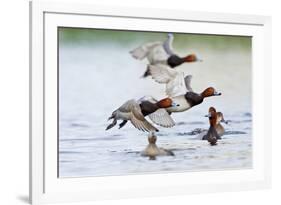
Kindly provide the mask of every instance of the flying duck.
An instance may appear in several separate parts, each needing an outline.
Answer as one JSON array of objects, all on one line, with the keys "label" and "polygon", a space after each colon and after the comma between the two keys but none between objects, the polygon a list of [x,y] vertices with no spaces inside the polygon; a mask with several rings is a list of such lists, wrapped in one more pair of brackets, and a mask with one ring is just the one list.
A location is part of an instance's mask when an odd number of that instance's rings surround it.
[{"label": "flying duck", "polygon": [[[153,97],[149,98],[143,97],[137,101],[133,99],[129,100],[116,110],[112,114],[108,119],[109,120],[113,119],[113,122],[107,126],[106,130],[110,129],[116,125],[118,120],[123,120],[119,125],[119,129],[122,128],[129,120],[133,125],[134,127],[142,131],[153,132],[158,130],[149,122],[145,119],[145,116],[149,115],[150,118],[157,122],[157,124],[166,127],[171,127],[175,125],[173,120],[165,109],[171,107],[180,106],[175,103],[169,98],[165,98],[157,102]],[[153,113],[159,109],[159,111],[155,117]]]},{"label": "flying duck", "polygon": [[[190,85],[192,76],[189,75],[184,78],[184,83],[187,91],[183,94],[175,96],[172,95],[168,93],[170,99],[173,99],[171,100],[179,106],[174,107],[170,107],[166,108],[166,109],[168,113],[177,112],[182,112],[187,110],[197,105],[201,104],[204,100],[205,98],[213,96],[219,96],[222,94],[221,93],[216,91],[215,88],[211,87],[206,88],[203,92],[199,93],[194,92]],[[166,91],[167,93],[167,88]]]},{"label": "flying duck", "polygon": [[[168,35],[168,39],[163,42],[159,41],[160,42],[153,42],[144,44],[138,47],[131,51],[130,52],[130,53],[135,59],[142,60],[146,57],[150,65],[161,65],[163,64],[168,66],[172,68],[174,68],[184,63],[189,63],[203,60],[198,59],[196,55],[194,54],[190,54],[184,57],[181,57],[174,53],[172,46],[173,41],[174,37],[173,34],[169,33]],[[147,68],[146,72],[143,75],[143,77],[147,77],[147,76],[151,75],[150,70]]]}]

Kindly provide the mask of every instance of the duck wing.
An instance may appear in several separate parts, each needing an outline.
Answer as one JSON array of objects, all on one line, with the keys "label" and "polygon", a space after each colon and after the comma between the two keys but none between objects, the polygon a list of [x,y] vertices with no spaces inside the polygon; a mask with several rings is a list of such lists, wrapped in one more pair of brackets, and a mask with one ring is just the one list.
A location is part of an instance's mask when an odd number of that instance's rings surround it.
[{"label": "duck wing", "polygon": [[184,81],[184,73],[182,72],[178,72],[178,73],[173,80],[169,81],[166,85],[166,93],[169,97],[173,97],[185,94],[187,90],[186,89]]},{"label": "duck wing", "polygon": [[158,131],[158,129],[156,128],[145,119],[141,111],[141,109],[139,105],[135,105],[132,111],[131,118],[131,123],[138,129],[144,131],[150,132],[154,131]]},{"label": "duck wing", "polygon": [[137,103],[138,101],[138,105],[139,104],[144,101],[148,101],[152,103],[157,103],[158,101],[158,100],[151,96],[143,96],[142,98],[138,99]]},{"label": "duck wing", "polygon": [[147,43],[140,46],[129,52],[132,56],[134,58],[138,60],[142,60],[143,59],[147,56],[151,49],[155,47],[156,46],[161,45],[164,43],[162,42],[153,42],[151,43]]},{"label": "duck wing", "polygon": [[178,72],[174,69],[169,68],[169,66],[162,64],[158,64],[154,65],[148,65],[148,69],[149,69],[153,79],[157,82],[162,84],[166,84],[170,81],[174,79],[178,74]]},{"label": "duck wing", "polygon": [[156,124],[161,126],[164,127],[168,128],[169,127],[173,127],[175,124],[174,120],[172,118],[166,110],[165,108],[161,108],[149,115],[148,116],[151,120],[153,122]]},{"label": "duck wing", "polygon": [[149,132],[154,131],[158,131],[158,129],[156,128],[146,120],[141,111],[141,109],[137,101],[133,99],[126,102],[118,109],[120,112],[127,113],[128,116],[130,120],[134,127],[140,130]]},{"label": "duck wing", "polygon": [[187,75],[184,79],[185,85],[188,92],[193,92],[193,90],[190,85],[191,84],[192,76],[193,75]]},{"label": "duck wing", "polygon": [[136,104],[137,105],[139,104],[135,101],[137,100],[132,99],[127,101],[117,109],[120,110],[118,111],[125,113],[130,113]]},{"label": "duck wing", "polygon": [[152,76],[153,79],[157,82],[161,84],[166,84],[166,94],[170,97],[174,97],[186,93],[186,89],[184,79],[184,73],[171,68],[167,65],[159,64],[155,65],[149,65],[148,67]]},{"label": "duck wing", "polygon": [[158,64],[167,64],[167,60],[169,57],[169,56],[165,50],[163,46],[163,41],[160,45],[160,43],[151,47],[147,53],[147,56],[146,56],[149,63],[149,64],[153,65]]},{"label": "duck wing", "polygon": [[172,45],[174,37],[173,34],[169,33],[171,34],[168,34],[168,38],[167,39],[164,43],[163,45],[164,49],[165,50],[167,54],[171,56],[171,55],[175,55],[175,52],[174,54]]}]

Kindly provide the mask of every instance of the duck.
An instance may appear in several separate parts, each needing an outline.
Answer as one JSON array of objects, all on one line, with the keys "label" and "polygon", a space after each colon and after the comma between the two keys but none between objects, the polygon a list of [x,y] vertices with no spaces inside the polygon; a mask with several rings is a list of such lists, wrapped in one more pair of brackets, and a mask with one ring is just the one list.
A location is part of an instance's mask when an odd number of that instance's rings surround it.
[{"label": "duck", "polygon": [[[156,42],[147,43],[140,46],[134,49],[129,52],[133,58],[137,59],[138,60],[142,60],[146,57],[150,65],[161,65],[163,64],[168,66],[172,68],[174,68],[184,63],[189,63],[201,61],[203,61],[194,54],[190,54],[186,56],[182,57],[174,53],[172,46],[173,41],[174,39],[174,35],[170,33],[169,33],[167,39],[163,42],[160,41]],[[148,66],[143,76],[144,78],[150,76],[151,74],[149,69]]]},{"label": "duck", "polygon": [[229,122],[225,120],[222,112],[217,112],[217,118],[216,125],[215,127],[217,132],[221,139],[221,136],[223,136],[225,132],[225,130],[221,123],[229,124],[227,123]]},{"label": "duck", "polygon": [[167,96],[168,96],[180,105],[179,107],[173,109],[169,109],[169,111],[174,112],[181,112],[186,110],[203,102],[204,98],[212,96],[218,96],[222,94],[218,92],[212,87],[206,88],[203,92],[199,94],[194,92],[191,86],[192,75],[188,75],[184,77],[184,73],[172,69],[165,65],[157,66],[150,65],[149,68],[151,72],[152,78],[157,82],[162,84],[166,84],[166,89],[165,91]]},{"label": "duck", "polygon": [[192,75],[188,75],[184,77],[183,78],[183,73],[180,75],[178,74],[179,72],[169,68],[166,69],[167,72],[161,72],[165,70],[160,71],[159,67],[154,67],[152,68],[156,68],[151,70],[152,78],[154,78],[157,82],[162,83],[166,83],[166,95],[179,105],[175,107],[170,107],[166,109],[168,113],[177,112],[182,112],[202,103],[203,102],[205,98],[213,96],[219,96],[222,94],[219,92],[217,92],[215,88],[211,87],[206,88],[202,93],[198,93],[194,92],[191,86]]},{"label": "duck", "polygon": [[217,132],[215,127],[217,122],[217,116],[216,109],[214,107],[210,107],[209,110],[208,119],[209,117],[209,122],[210,126],[208,131],[206,135],[206,138],[210,144],[211,146],[212,144],[212,146],[217,144],[217,141],[220,137]]},{"label": "duck", "polygon": [[[130,121],[136,129],[146,132],[158,132],[159,130],[153,125],[145,119],[145,116],[150,115],[148,116],[159,125],[166,127],[171,127],[175,125],[175,123],[169,114],[165,109],[171,107],[179,106],[178,104],[174,103],[172,99],[168,98],[165,98],[159,101],[151,97],[143,97],[138,100],[132,99],[127,101],[117,109],[113,111],[111,115],[108,119],[109,120],[113,119],[113,122],[106,127],[106,131],[110,129],[116,125],[118,120],[123,120],[119,125],[119,129],[125,126],[128,121]],[[158,110],[156,117],[152,114]]]},{"label": "duck", "polygon": [[156,158],[156,156],[174,156],[174,153],[172,151],[162,148],[158,148],[158,146],[156,144],[157,139],[156,135],[152,132],[148,137],[148,141],[149,143],[145,149],[141,152],[141,156],[149,157],[150,160],[155,160]]},{"label": "duck", "polygon": [[[219,141],[224,134],[225,132],[225,130],[221,123],[229,124],[227,123],[229,122],[225,120],[222,112],[216,112],[216,121],[215,128],[217,132],[219,137],[218,138]],[[207,140],[207,136],[206,135],[208,130],[202,130],[199,135],[198,138],[203,140]],[[209,115],[204,116],[207,117],[209,117]]]},{"label": "duck", "polygon": [[199,93],[194,92],[190,85],[192,76],[187,76],[185,79],[185,83],[186,87],[188,90],[183,94],[175,96],[170,95],[169,98],[171,98],[173,102],[177,104],[179,106],[174,107],[170,107],[166,108],[166,109],[168,113],[179,112],[183,112],[190,109],[191,108],[200,104],[204,101],[205,98],[215,96],[220,96],[221,94],[221,92],[216,91],[216,89],[212,87],[210,87],[206,88],[203,92]]}]

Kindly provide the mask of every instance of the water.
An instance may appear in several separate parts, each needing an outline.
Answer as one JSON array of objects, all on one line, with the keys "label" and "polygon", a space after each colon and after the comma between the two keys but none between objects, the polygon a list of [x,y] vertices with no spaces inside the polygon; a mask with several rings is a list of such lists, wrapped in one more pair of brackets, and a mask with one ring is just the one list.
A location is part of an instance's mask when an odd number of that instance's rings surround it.
[{"label": "water", "polygon": [[[175,47],[180,54],[188,53],[192,51],[200,56],[204,61],[200,63],[185,64],[178,69],[194,76],[191,84],[194,90],[200,92],[209,86],[213,86],[223,93],[222,96],[208,98],[201,104],[185,112],[172,114],[177,125],[172,128],[159,128],[157,146],[173,151],[176,156],[169,156],[157,157],[155,161],[140,155],[141,151],[146,148],[148,134],[137,130],[129,123],[123,128],[119,130],[117,126],[107,131],[104,130],[108,124],[107,119],[113,110],[117,108],[126,101],[133,98],[137,99],[145,95],[151,95],[159,99],[165,97],[164,91],[165,87],[148,79],[139,78],[145,70],[146,62],[136,61],[127,52],[140,44],[134,39],[120,45],[125,40],[113,39],[111,35],[98,39],[104,43],[94,44],[95,34],[87,30],[87,34],[83,35],[84,42],[66,41],[61,40],[59,51],[59,136],[59,177],[68,177],[99,176],[191,171],[237,169],[252,168],[252,135],[251,92],[251,54],[249,48],[250,44],[240,45],[238,40],[231,36],[229,42],[227,37],[222,37],[223,46],[217,46],[218,40],[216,36],[216,46],[212,46],[212,39],[209,35],[204,43],[194,40],[191,48]],[[205,141],[198,139],[200,133],[192,132],[197,129],[208,129],[208,119],[203,116],[207,114],[209,106],[214,106],[217,110],[224,113],[224,118],[230,121],[228,125],[223,125],[227,131],[216,146],[211,146]],[[140,42],[145,40],[139,38]]]},{"label": "water", "polygon": [[207,120],[202,117],[202,120],[195,124],[182,122],[173,129],[164,129],[157,135],[158,139],[157,143],[159,147],[163,147],[174,152],[175,156],[169,156],[157,157],[156,160],[150,160],[146,157],[142,157],[140,153],[147,144],[147,134],[142,133],[131,126],[127,126],[121,130],[111,130],[106,133],[103,131],[107,124],[103,123],[92,125],[90,116],[88,116],[88,122],[78,119],[71,121],[63,121],[61,124],[62,131],[60,141],[60,176],[66,177],[81,176],[96,176],[111,175],[134,174],[169,171],[191,171],[208,170],[227,169],[250,168],[252,164],[251,118],[241,113],[231,117],[237,121],[231,122],[225,126],[226,133],[216,146],[210,146],[207,142],[197,138],[198,135],[191,135],[187,132],[196,128],[208,128]]}]

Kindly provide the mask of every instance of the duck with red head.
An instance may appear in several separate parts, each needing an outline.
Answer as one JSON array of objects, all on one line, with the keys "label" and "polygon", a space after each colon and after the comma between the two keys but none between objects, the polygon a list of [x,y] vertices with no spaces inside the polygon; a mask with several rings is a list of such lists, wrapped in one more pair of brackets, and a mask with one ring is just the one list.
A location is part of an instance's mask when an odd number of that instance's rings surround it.
[{"label": "duck with red head", "polygon": [[220,137],[217,132],[215,127],[217,122],[217,116],[216,109],[214,107],[210,107],[209,110],[209,115],[208,113],[210,127],[209,128],[208,133],[207,131],[206,137],[208,141],[211,145],[216,145],[217,143],[217,141]]},{"label": "duck with red head", "polygon": [[178,106],[172,99],[168,98],[163,99],[158,101],[151,97],[143,97],[137,101],[133,99],[126,102],[120,107],[114,111],[108,120],[113,119],[113,122],[107,126],[106,130],[110,129],[116,125],[118,120],[123,120],[119,125],[119,129],[123,127],[129,121],[138,129],[142,131],[152,132],[159,130],[152,125],[152,124],[145,119],[145,116],[149,115],[149,117],[156,117],[152,114],[158,110],[162,113],[160,119],[156,120],[158,125],[165,127],[171,127],[175,124],[173,120],[166,110],[168,108]]},{"label": "duck with red head", "polygon": [[170,112],[182,112],[187,110],[202,103],[206,97],[219,96],[221,95],[221,93],[216,91],[213,87],[209,87],[206,89],[201,93],[196,93],[192,91],[191,92],[187,92],[183,95],[176,96],[171,98],[173,101],[174,102],[180,106],[175,107],[171,107],[167,108],[167,111]]},{"label": "duck with red head", "polygon": [[180,57],[177,55],[171,55],[167,60],[167,64],[172,68],[176,67],[184,63],[188,63],[197,62],[202,62],[202,60],[198,58],[195,54],[191,54],[189,55],[188,55],[184,57]]},{"label": "duck with red head", "polygon": [[[215,128],[219,137],[216,139],[220,140],[221,138],[221,136],[223,136],[225,132],[225,130],[221,123],[229,124],[227,123],[229,122],[225,120],[222,112],[216,112],[216,119]],[[198,137],[198,138],[203,140],[207,140],[207,134],[206,136],[207,130],[203,130]],[[207,117],[209,117],[209,115],[204,116]]]},{"label": "duck with red head", "polygon": [[[147,43],[138,47],[130,52],[130,53],[135,59],[142,60],[146,57],[150,65],[166,65],[170,67],[170,68],[174,68],[184,63],[188,63],[202,61],[195,54],[191,54],[184,57],[181,57],[176,54],[173,50],[172,45],[174,37],[173,34],[168,33],[170,34],[166,35],[169,37],[163,42],[157,42]],[[148,66],[146,71],[143,76],[144,77],[150,76],[151,75],[150,71],[149,66]]]},{"label": "duck with red head", "polygon": [[185,58],[184,56],[184,62],[188,62],[188,63],[192,62],[203,61],[201,59],[197,59],[199,58],[194,54],[190,54],[191,55],[187,55]]}]

